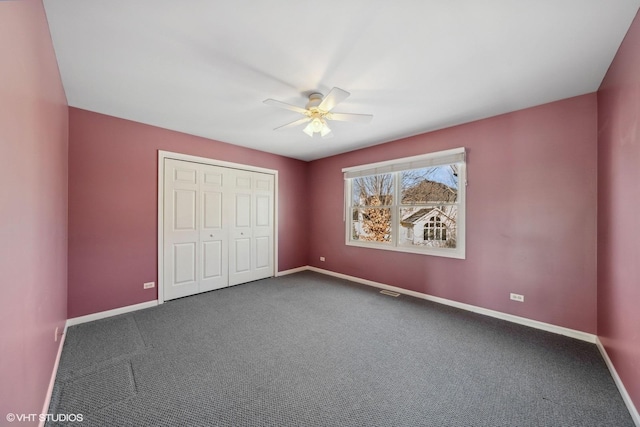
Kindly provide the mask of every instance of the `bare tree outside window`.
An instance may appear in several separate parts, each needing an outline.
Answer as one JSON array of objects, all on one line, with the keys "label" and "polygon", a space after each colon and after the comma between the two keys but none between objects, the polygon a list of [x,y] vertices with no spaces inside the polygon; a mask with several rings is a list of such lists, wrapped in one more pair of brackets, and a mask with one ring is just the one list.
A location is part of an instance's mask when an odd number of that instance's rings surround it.
[{"label": "bare tree outside window", "polygon": [[457,165],[447,165],[434,167],[409,170],[401,172],[401,203],[411,205],[418,204],[451,202],[455,203],[457,200],[457,189],[458,185],[457,172]]},{"label": "bare tree outside window", "polygon": [[382,242],[389,242],[391,239],[391,209],[390,207],[393,203],[393,174],[383,174],[363,177],[354,179],[352,188],[353,205],[359,207],[355,209],[354,216],[354,224],[353,235],[355,239],[363,241]]}]

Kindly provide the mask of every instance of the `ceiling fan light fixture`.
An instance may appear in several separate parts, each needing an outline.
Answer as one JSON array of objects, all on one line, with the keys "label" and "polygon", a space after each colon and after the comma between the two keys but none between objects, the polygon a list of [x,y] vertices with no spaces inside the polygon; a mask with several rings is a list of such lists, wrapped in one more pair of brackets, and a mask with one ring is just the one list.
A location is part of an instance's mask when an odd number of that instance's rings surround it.
[{"label": "ceiling fan light fixture", "polygon": [[309,122],[305,128],[303,130],[304,133],[311,137],[313,137],[314,132],[312,122]]},{"label": "ceiling fan light fixture", "polygon": [[324,137],[331,133],[331,129],[328,126],[325,120],[321,117],[316,117],[311,120],[303,130],[303,132],[311,137],[316,133],[320,133],[321,136]]},{"label": "ceiling fan light fixture", "polygon": [[324,123],[322,128],[320,132],[321,136],[324,137],[325,137],[331,133],[331,130],[326,123]]},{"label": "ceiling fan light fixture", "polygon": [[312,128],[314,133],[317,132],[321,132],[326,125],[322,119],[317,117],[311,121]]}]

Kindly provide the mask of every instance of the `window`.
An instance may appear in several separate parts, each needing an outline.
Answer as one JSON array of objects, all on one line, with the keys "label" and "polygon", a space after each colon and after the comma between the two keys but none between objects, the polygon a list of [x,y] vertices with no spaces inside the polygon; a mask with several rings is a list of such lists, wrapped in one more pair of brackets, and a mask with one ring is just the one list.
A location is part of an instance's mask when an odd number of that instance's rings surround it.
[{"label": "window", "polygon": [[450,150],[373,164],[342,169],[345,175],[346,227],[346,243],[350,245],[459,258],[464,258],[465,202],[466,168],[464,147]]},{"label": "window", "polygon": [[447,231],[447,227],[443,225],[442,220],[438,217],[433,217],[424,225],[423,236],[424,241],[435,241],[433,240],[442,241],[447,241],[446,233]]}]

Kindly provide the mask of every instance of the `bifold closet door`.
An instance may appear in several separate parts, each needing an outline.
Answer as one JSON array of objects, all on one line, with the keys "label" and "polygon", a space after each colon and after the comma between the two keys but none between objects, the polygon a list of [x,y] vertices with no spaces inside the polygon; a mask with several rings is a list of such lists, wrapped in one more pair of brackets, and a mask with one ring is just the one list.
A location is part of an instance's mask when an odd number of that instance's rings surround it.
[{"label": "bifold closet door", "polygon": [[225,195],[224,191],[225,177],[225,168],[169,159],[165,159],[164,220],[164,299],[168,300],[195,294],[228,286],[228,234],[224,226]]},{"label": "bifold closet door", "polygon": [[163,282],[164,300],[169,300],[272,276],[274,275],[274,218],[274,175],[169,159],[165,159],[164,167]]},{"label": "bifold closet door", "polygon": [[228,194],[233,198],[230,203],[232,221],[230,225],[229,284],[234,285],[273,276],[274,272],[273,216],[274,206],[274,175],[240,170],[234,170],[231,181],[231,189]]}]

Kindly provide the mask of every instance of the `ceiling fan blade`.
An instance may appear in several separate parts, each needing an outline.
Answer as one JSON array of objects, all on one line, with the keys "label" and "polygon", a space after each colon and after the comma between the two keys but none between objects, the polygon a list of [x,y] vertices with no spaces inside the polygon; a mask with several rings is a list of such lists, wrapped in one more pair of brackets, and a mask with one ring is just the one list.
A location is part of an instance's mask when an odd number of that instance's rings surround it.
[{"label": "ceiling fan blade", "polygon": [[307,122],[311,120],[312,119],[308,117],[304,117],[304,118],[299,119],[274,129],[275,130],[281,130],[297,126]]},{"label": "ceiling fan blade", "polygon": [[326,119],[331,120],[350,122],[365,123],[369,123],[372,119],[374,115],[366,114],[339,113],[330,113],[325,116]]},{"label": "ceiling fan blade", "polygon": [[350,96],[350,93],[339,88],[334,87],[327,95],[318,106],[318,109],[325,111],[329,111],[335,107],[338,104],[343,101]]},{"label": "ceiling fan blade", "polygon": [[297,112],[301,114],[307,114],[307,110],[303,108],[290,104],[279,101],[272,99],[267,99],[263,101],[263,102],[268,105],[280,108],[286,109]]}]

